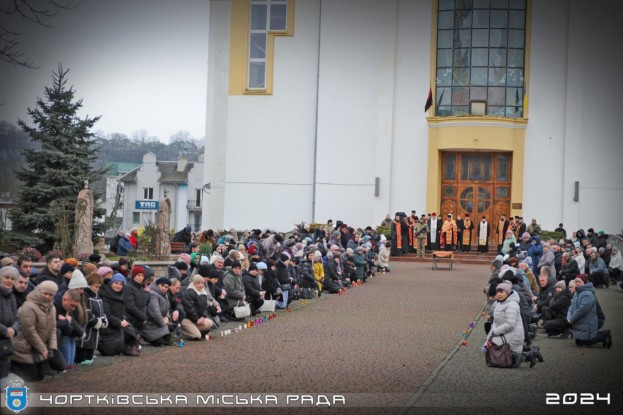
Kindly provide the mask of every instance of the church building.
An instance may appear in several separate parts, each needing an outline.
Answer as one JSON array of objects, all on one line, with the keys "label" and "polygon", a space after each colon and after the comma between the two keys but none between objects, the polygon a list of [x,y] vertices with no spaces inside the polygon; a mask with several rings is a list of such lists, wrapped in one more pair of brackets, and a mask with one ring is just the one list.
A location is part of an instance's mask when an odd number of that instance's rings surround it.
[{"label": "church building", "polygon": [[618,234],[623,228],[619,207],[623,206],[623,117],[615,113],[621,100],[621,36],[622,2],[610,0],[210,0],[207,115],[204,182],[210,193],[204,195],[203,228],[238,228],[269,227],[287,231],[300,221],[325,223],[330,218],[357,227],[379,224],[386,214],[398,211],[460,215],[497,222],[502,214],[537,219],[543,229],[553,230],[562,222],[569,232],[583,226]]}]

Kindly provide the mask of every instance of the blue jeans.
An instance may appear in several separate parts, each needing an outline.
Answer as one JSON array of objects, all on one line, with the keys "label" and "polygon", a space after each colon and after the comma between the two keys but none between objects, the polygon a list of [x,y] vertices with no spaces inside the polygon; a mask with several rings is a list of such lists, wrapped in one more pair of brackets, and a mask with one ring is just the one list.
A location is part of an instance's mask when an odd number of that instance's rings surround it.
[{"label": "blue jeans", "polygon": [[288,294],[289,294],[287,290],[283,290],[281,298],[276,304],[276,307],[280,309],[284,309],[287,307],[288,299]]},{"label": "blue jeans", "polygon": [[68,366],[73,366],[75,358],[76,352],[76,342],[75,338],[67,336],[63,336],[59,344],[59,350],[64,356]]}]

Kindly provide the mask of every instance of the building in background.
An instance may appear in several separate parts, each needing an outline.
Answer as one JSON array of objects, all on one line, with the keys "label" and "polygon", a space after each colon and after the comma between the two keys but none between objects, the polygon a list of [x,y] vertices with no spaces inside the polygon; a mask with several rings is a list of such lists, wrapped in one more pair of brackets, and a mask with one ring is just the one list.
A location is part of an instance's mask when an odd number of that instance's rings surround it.
[{"label": "building in background", "polygon": [[[202,223],[211,228],[248,228],[260,226],[288,229],[300,221],[324,222],[329,218],[357,226],[380,223],[387,213],[416,209],[418,213],[469,214],[478,221],[483,214],[494,224],[502,214],[538,219],[544,229],[552,230],[562,221],[569,230],[588,226],[611,233],[623,230],[623,220],[614,207],[623,206],[622,117],[617,115],[621,61],[618,29],[623,4],[617,1],[441,0],[419,1],[399,0],[211,0],[204,180],[212,189],[205,201]],[[423,111],[430,93],[430,107]]]},{"label": "building in background", "polygon": [[166,195],[170,199],[172,208],[171,219],[171,226],[175,231],[190,225],[195,232],[201,230],[201,219],[203,192],[203,163],[200,156],[200,162],[188,162],[186,155],[180,155],[176,161],[158,161],[154,153],[148,152],[143,157],[143,163],[118,179],[123,185],[122,228],[126,231],[134,227],[145,226],[151,224],[155,225],[157,221],[156,216],[160,201]]}]

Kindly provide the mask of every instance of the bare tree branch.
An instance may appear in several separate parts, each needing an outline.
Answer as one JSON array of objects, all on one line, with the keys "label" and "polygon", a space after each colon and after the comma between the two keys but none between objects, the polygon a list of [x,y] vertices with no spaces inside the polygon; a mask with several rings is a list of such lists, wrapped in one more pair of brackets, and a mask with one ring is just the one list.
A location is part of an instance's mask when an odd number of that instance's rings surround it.
[{"label": "bare tree branch", "polygon": [[49,20],[60,12],[74,9],[80,5],[80,0],[2,0],[0,3],[0,62],[7,63],[17,67],[31,68],[38,68],[32,63],[25,59],[23,54],[18,47],[19,43],[18,40],[22,33],[9,29],[4,22],[10,18],[14,21],[16,17],[31,23],[47,28],[53,27]]}]

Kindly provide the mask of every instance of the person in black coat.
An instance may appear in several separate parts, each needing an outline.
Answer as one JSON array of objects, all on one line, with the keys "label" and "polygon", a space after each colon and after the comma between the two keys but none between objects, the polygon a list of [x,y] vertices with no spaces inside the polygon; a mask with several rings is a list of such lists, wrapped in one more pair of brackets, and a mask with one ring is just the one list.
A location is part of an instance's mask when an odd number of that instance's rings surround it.
[{"label": "person in black coat", "polygon": [[[18,317],[17,304],[15,298],[12,293],[13,287],[19,276],[17,269],[11,266],[5,266],[0,269],[0,346],[6,346],[11,343],[18,330],[19,325],[17,315]],[[6,377],[10,374],[11,359],[11,355],[0,356],[0,380]]]},{"label": "person in black coat", "polygon": [[145,275],[145,272],[143,268],[139,266],[132,267],[131,276],[132,276],[123,290],[123,296],[127,319],[131,326],[139,333],[140,333],[144,323],[147,319],[146,309],[149,298],[149,294],[145,290],[143,283]]},{"label": "person in black coat", "polygon": [[[220,307],[205,287],[205,279],[200,275],[197,274],[192,277],[192,282],[182,296],[182,303],[188,320],[193,323],[195,329],[186,325],[184,329],[185,335],[191,339],[200,340],[214,327],[218,325],[215,320],[217,312],[220,312]],[[210,310],[213,306],[214,313]]]},{"label": "person in black coat", "polygon": [[580,273],[579,267],[577,261],[573,257],[569,255],[566,251],[562,256],[564,260],[564,264],[560,272],[561,279],[565,281],[565,282],[568,287],[569,282],[574,280]]},{"label": "person in black coat", "polygon": [[185,228],[175,233],[171,240],[173,242],[183,242],[185,246],[185,252],[188,252],[190,249],[190,245],[192,241],[192,230],[191,226],[186,226]]},{"label": "person in black coat", "polygon": [[248,270],[244,270],[242,278],[245,294],[245,295],[251,307],[252,316],[258,314],[260,309],[264,303],[264,299],[265,291],[263,291],[257,279],[258,271],[256,263],[251,263]]},{"label": "person in black coat", "polygon": [[78,342],[76,351],[75,362],[77,363],[88,364],[92,363],[95,350],[99,341],[100,329],[105,328],[108,324],[104,310],[102,301],[98,294],[99,289],[103,284],[103,278],[96,272],[92,272],[87,277],[88,287],[84,289],[84,297],[87,315],[87,323],[85,329],[85,336]]},{"label": "person in black coat", "polygon": [[293,295],[293,281],[288,270],[288,266],[290,262],[290,257],[287,253],[283,253],[280,255],[280,259],[277,263],[275,273],[281,289],[283,293],[283,297],[277,306],[280,308],[286,308],[287,304],[292,301],[290,299]]},{"label": "person in black coat", "polygon": [[547,319],[544,321],[543,326],[549,337],[560,335],[571,329],[571,325],[567,322],[567,313],[572,301],[572,295],[567,289],[565,281],[561,280],[555,284],[555,293],[549,304]]},{"label": "person in black coat", "polygon": [[282,295],[281,287],[276,275],[276,262],[270,258],[267,262],[267,268],[264,273],[263,277],[262,288],[265,292],[265,299],[271,299],[279,301]]},{"label": "person in black coat", "polygon": [[100,340],[98,344],[98,350],[102,355],[109,356],[113,356],[122,353],[131,356],[139,356],[138,339],[138,333],[130,324],[127,320],[123,293],[126,282],[126,278],[121,274],[117,272],[111,279],[108,285],[103,286],[98,293],[102,300],[105,314],[108,321],[108,326],[100,330]]}]

